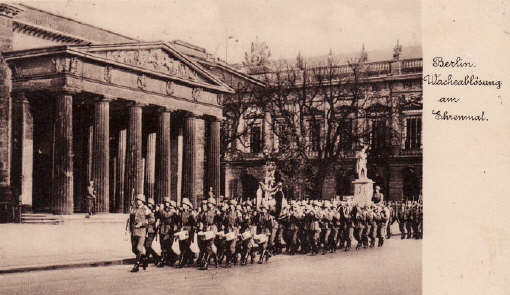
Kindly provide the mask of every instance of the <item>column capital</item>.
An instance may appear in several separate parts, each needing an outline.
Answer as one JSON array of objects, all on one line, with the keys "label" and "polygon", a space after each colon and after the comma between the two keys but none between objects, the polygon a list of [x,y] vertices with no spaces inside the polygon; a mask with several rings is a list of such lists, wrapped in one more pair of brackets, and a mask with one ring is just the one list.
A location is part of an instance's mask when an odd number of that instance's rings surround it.
[{"label": "column capital", "polygon": [[25,91],[17,91],[13,92],[13,98],[14,98],[16,102],[23,103],[29,103],[28,99],[27,99]]},{"label": "column capital", "polygon": [[138,107],[142,108],[147,106],[149,104],[133,101],[129,102],[127,105],[130,107]]},{"label": "column capital", "polygon": [[52,92],[58,95],[58,94],[65,95],[74,95],[78,94],[82,92],[82,89],[76,87],[64,86],[53,90],[52,91]]},{"label": "column capital", "polygon": [[158,106],[158,111],[161,113],[171,113],[176,111],[176,109],[171,107],[164,106],[160,106],[159,108]]},{"label": "column capital", "polygon": [[117,97],[109,95],[98,95],[98,96],[95,101],[98,102],[102,101],[103,102],[110,102],[118,99]]}]

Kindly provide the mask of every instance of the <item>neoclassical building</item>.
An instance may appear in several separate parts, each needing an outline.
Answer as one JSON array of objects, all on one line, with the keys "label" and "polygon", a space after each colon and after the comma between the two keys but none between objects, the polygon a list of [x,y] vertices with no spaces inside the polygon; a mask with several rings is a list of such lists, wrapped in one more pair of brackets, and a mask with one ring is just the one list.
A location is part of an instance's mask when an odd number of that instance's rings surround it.
[{"label": "neoclassical building", "polygon": [[4,199],[11,192],[26,211],[66,214],[82,211],[83,201],[89,180],[94,181],[97,197],[96,212],[126,212],[136,194],[143,193],[159,202],[167,196],[179,202],[182,197],[188,197],[195,203],[212,188],[218,196],[221,188],[220,155],[220,122],[223,118],[219,102],[223,95],[234,93],[232,86],[239,80],[250,81],[250,77],[217,60],[202,49],[183,42],[145,42],[76,21],[21,4],[0,4],[0,48],[3,58],[2,84],[0,102],[0,185]]}]

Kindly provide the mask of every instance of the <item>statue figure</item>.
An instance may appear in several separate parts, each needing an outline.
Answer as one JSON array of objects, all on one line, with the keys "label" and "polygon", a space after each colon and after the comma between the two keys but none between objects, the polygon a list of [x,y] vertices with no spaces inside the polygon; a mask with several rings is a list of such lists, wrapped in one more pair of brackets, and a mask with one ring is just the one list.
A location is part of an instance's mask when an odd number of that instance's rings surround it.
[{"label": "statue figure", "polygon": [[358,175],[358,179],[366,179],[367,177],[367,155],[366,150],[367,152],[368,147],[367,145],[363,145],[362,149],[356,153],[356,160],[357,158],[356,166],[356,170]]},{"label": "statue figure", "polygon": [[393,50],[393,59],[394,61],[398,61],[400,59],[400,55],[402,51],[402,47],[399,43],[399,40],[397,40],[397,43]]}]

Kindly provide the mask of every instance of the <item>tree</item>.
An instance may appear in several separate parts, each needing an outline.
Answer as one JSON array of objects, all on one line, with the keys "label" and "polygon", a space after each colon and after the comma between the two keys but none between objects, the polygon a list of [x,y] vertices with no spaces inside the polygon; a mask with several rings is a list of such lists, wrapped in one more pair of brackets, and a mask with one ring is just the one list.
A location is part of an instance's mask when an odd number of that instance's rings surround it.
[{"label": "tree", "polygon": [[390,95],[379,95],[381,83],[372,83],[369,78],[389,72],[389,62],[373,63],[366,63],[366,53],[364,49],[360,57],[343,65],[336,65],[330,52],[327,63],[316,66],[309,66],[299,54],[296,66],[285,62],[275,63],[275,69],[269,73],[258,75],[268,86],[258,89],[254,98],[260,112],[271,113],[270,125],[275,138],[275,147],[267,157],[276,161],[285,182],[295,184],[298,191],[313,198],[320,198],[325,180],[330,172],[337,170],[344,160],[352,156],[354,151],[363,143],[371,147],[369,154],[374,161],[386,161],[392,155],[393,147],[400,145],[400,112],[408,102],[392,95],[390,85]]}]

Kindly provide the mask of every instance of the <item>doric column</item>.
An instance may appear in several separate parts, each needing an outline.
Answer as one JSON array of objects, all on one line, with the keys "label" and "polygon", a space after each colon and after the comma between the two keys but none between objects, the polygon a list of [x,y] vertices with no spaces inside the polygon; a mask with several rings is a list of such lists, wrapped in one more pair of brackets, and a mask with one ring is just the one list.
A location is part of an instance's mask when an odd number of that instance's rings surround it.
[{"label": "doric column", "polygon": [[156,133],[150,133],[147,137],[147,145],[145,163],[145,194],[147,198],[155,199],[155,175],[156,153],[156,141],[157,137]]},{"label": "doric column", "polygon": [[15,164],[19,165],[20,187],[20,200],[23,206],[32,207],[32,195],[33,173],[33,120],[30,109],[30,104],[23,91],[16,94],[17,117],[15,118],[19,123],[17,135],[18,147],[17,155],[20,160]]},{"label": "doric column", "polygon": [[184,144],[183,148],[184,152],[183,159],[183,192],[182,196],[190,199],[195,207],[199,201],[197,197],[204,193],[204,151],[205,147],[204,142],[205,133],[204,126],[204,120],[191,115],[187,115],[184,120]]},{"label": "doric column", "polygon": [[133,104],[129,106],[129,114],[126,145],[126,171],[125,176],[124,213],[129,209],[131,202],[137,194],[143,192],[143,186],[142,153],[142,109],[143,105],[139,104]]},{"label": "doric column", "polygon": [[219,197],[221,187],[220,180],[220,120],[215,119],[208,122],[209,131],[208,144],[208,153],[207,160],[208,158],[207,169],[207,186],[206,190],[208,191],[211,186],[216,197]]},{"label": "doric column", "polygon": [[101,98],[96,101],[94,107],[94,121],[93,144],[92,176],[92,178],[96,192],[96,200],[95,204],[96,208],[96,212],[100,213],[109,212],[109,104],[111,100],[107,98]]},{"label": "doric column", "polygon": [[177,178],[176,183],[177,181],[176,190],[176,194],[177,198],[176,201],[180,206],[182,196],[183,170],[184,146],[184,134],[183,127],[178,128],[177,147]]},{"label": "doric column", "polygon": [[72,126],[72,114],[73,92],[64,92],[56,95],[55,100],[54,140],[53,172],[53,187],[52,210],[54,214],[73,214],[73,152],[72,145],[73,141]]},{"label": "doric column", "polygon": [[170,132],[171,116],[170,110],[166,109],[162,109],[159,115],[158,121],[157,144],[156,153],[157,157],[156,164],[156,202],[161,202],[165,198],[170,197],[171,193],[171,149],[170,144],[171,136]]},{"label": "doric column", "polygon": [[117,183],[117,187],[116,192],[117,190],[116,203],[116,213],[123,213],[125,206],[125,189],[126,153],[126,129],[124,129],[119,131],[118,142],[117,168],[118,179]]},{"label": "doric column", "polygon": [[190,114],[184,118],[183,143],[183,161],[182,198],[186,197],[192,200],[194,207],[196,204],[195,198],[196,192],[194,188],[195,178],[195,171],[196,167],[194,167],[195,159],[195,133],[196,123],[195,118]]}]

